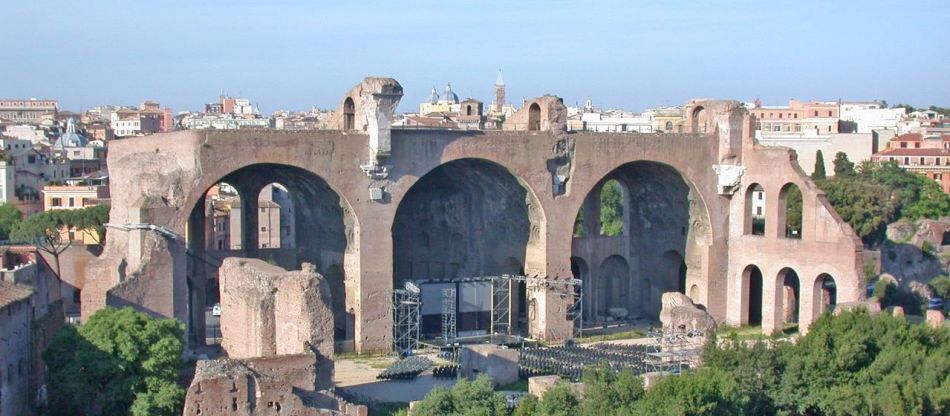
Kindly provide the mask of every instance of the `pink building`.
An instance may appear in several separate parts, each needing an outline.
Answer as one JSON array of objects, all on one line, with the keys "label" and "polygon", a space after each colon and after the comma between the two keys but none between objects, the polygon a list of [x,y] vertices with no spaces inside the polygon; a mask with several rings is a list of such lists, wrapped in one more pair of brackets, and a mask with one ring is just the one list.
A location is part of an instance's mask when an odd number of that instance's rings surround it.
[{"label": "pink building", "polygon": [[876,162],[883,162],[892,161],[909,171],[924,175],[940,184],[945,193],[950,193],[950,135],[923,136],[919,133],[910,133],[893,138],[888,144],[888,148],[872,156],[872,160]]},{"label": "pink building", "polygon": [[788,106],[762,106],[760,101],[756,100],[754,107],[749,110],[755,119],[755,128],[757,136],[761,138],[778,137],[784,138],[797,136],[806,137],[818,137],[827,136],[839,132],[839,105],[835,102],[803,102],[791,99]]}]

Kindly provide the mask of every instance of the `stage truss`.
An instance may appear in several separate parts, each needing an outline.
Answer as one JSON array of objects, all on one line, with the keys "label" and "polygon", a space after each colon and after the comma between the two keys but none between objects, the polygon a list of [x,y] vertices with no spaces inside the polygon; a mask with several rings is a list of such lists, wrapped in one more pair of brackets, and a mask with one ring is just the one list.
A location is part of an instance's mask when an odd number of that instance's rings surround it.
[{"label": "stage truss", "polygon": [[397,289],[393,291],[393,346],[394,351],[400,353],[414,350],[418,348],[420,333],[420,317],[421,293],[418,287],[414,283],[406,281],[404,289]]}]

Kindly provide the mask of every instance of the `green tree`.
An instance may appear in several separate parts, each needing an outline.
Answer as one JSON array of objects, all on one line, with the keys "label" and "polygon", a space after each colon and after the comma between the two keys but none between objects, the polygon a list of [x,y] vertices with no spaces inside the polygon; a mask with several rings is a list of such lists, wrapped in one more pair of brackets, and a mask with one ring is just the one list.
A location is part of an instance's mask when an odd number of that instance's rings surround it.
[{"label": "green tree", "polygon": [[616,236],[621,235],[624,221],[623,200],[623,196],[620,183],[615,180],[609,180],[602,186],[600,197],[600,209],[601,235],[612,236]]},{"label": "green tree", "polygon": [[63,238],[60,228],[64,226],[64,218],[67,214],[60,210],[52,210],[35,214],[20,222],[16,225],[11,233],[11,237],[15,239],[32,242],[40,250],[53,256],[55,263],[55,270],[57,277],[61,277],[60,254],[70,247],[73,242],[68,238]]},{"label": "green tree", "polygon": [[78,327],[69,325],[56,334],[49,346],[43,353],[43,359],[48,368],[49,405],[47,412],[53,415],[180,415],[185,391],[177,385],[178,372],[181,364],[183,324],[174,319],[156,319],[127,307],[120,309],[107,308],[97,312],[84,324]]},{"label": "green tree", "polygon": [[850,177],[855,176],[854,163],[850,161],[846,153],[842,152],[838,152],[835,156],[835,158],[833,161],[835,176],[838,177]]},{"label": "green tree", "polygon": [[750,405],[753,400],[744,394],[739,381],[730,373],[716,369],[707,369],[675,377],[666,377],[646,392],[642,400],[637,403],[635,415],[748,415],[759,414],[753,412]]},{"label": "green tree", "polygon": [[438,387],[430,391],[423,400],[414,407],[413,414],[428,415],[467,416],[507,416],[508,413],[504,396],[494,392],[491,380],[483,375],[470,382],[463,379],[450,389],[442,387]]},{"label": "green tree", "polygon": [[630,371],[616,372],[605,362],[598,366],[585,369],[583,376],[584,388],[584,399],[580,404],[580,415],[590,416],[630,415],[634,406],[644,393],[642,378],[636,376]]},{"label": "green tree", "polygon": [[16,224],[20,222],[22,218],[22,215],[16,207],[10,204],[0,204],[0,240],[5,240],[9,239],[12,231]]},{"label": "green tree", "polygon": [[536,414],[547,416],[573,416],[577,415],[579,401],[569,386],[562,383],[545,391],[538,406]]},{"label": "green tree", "polygon": [[821,180],[826,179],[826,172],[824,160],[822,151],[818,150],[816,153],[816,158],[814,170],[811,176],[812,180]]},{"label": "green tree", "polygon": [[946,275],[942,275],[932,279],[929,283],[929,285],[933,291],[935,296],[939,297],[947,301],[950,301],[950,276]]},{"label": "green tree", "polygon": [[833,206],[842,219],[849,223],[856,233],[868,244],[874,243],[883,239],[886,224],[894,220],[896,209],[895,202],[891,197],[891,191],[886,187],[869,181],[852,178],[836,178],[818,182],[819,186],[825,191],[827,199]]}]

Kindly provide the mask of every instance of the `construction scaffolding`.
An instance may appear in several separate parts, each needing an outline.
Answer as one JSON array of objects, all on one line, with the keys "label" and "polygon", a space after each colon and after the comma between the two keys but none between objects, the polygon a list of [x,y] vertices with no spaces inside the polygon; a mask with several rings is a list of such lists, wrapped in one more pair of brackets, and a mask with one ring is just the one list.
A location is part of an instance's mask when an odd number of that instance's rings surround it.
[{"label": "construction scaffolding", "polygon": [[510,309],[512,276],[507,275],[491,277],[492,290],[491,317],[491,323],[490,334],[511,334],[511,325],[510,321],[511,317]]},{"label": "construction scaffolding", "polygon": [[583,308],[583,298],[582,281],[578,279],[555,279],[514,275],[503,275],[499,276],[482,277],[473,279],[491,280],[492,284],[492,321],[491,334],[511,335],[511,283],[525,282],[527,291],[546,292],[550,295],[556,296],[562,299],[568,300],[567,313],[566,319],[572,322],[573,331],[572,336],[576,338],[581,334],[583,322],[582,312]]},{"label": "construction scaffolding", "polygon": [[442,289],[441,320],[442,340],[448,345],[455,344],[457,337],[456,292],[454,288]]},{"label": "construction scaffolding", "polygon": [[702,331],[674,329],[670,330],[657,329],[650,332],[655,342],[654,346],[655,350],[647,354],[646,362],[651,371],[672,374],[680,374],[685,370],[697,367],[707,335]]},{"label": "construction scaffolding", "polygon": [[407,281],[404,289],[395,289],[393,292],[393,318],[394,322],[393,331],[393,350],[400,353],[409,352],[418,348],[420,333],[420,307],[421,303],[420,299],[421,293],[418,287],[414,283]]}]

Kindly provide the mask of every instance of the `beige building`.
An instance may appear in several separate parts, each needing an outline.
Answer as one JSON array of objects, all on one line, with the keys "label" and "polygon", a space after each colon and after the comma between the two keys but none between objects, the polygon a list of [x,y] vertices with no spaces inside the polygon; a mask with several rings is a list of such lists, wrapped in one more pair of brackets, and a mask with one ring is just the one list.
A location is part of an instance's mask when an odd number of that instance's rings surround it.
[{"label": "beige building", "polygon": [[[52,186],[48,185],[43,188],[44,211],[48,211],[56,209],[63,209],[68,210],[85,208],[102,204],[109,200],[109,185],[62,185]],[[95,230],[85,229],[78,229],[73,227],[69,229],[61,229],[61,238],[84,244],[102,244]]]},{"label": "beige building", "polygon": [[2,99],[0,102],[0,120],[35,124],[41,121],[45,118],[51,118],[56,116],[59,103],[55,100],[44,100],[30,99],[26,100],[18,99]]}]

